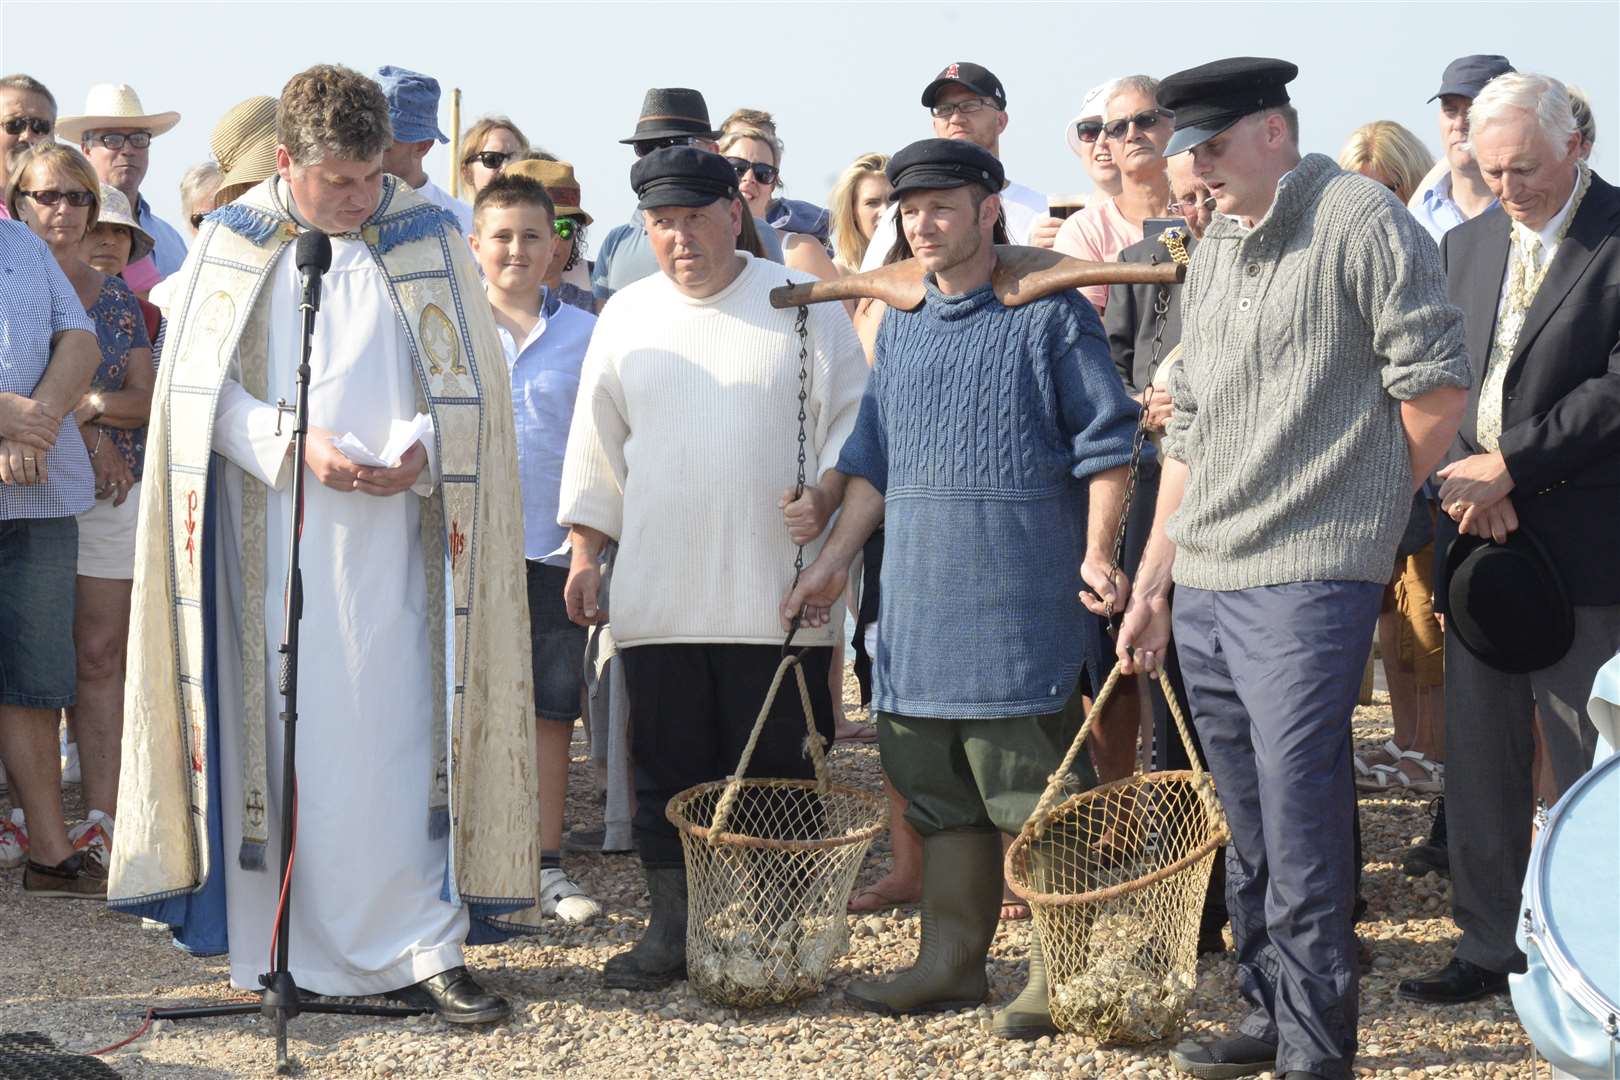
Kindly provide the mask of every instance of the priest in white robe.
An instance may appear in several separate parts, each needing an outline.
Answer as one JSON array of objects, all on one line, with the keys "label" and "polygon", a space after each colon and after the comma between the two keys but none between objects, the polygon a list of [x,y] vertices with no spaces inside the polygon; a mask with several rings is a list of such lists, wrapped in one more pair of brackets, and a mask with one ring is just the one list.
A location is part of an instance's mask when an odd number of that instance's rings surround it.
[{"label": "priest in white robe", "polygon": [[[332,255],[312,343],[300,566],[304,598],[298,655],[297,832],[291,871],[290,972],[302,990],[333,996],[388,994],[466,1024],[503,1019],[510,1006],[468,974],[462,948],[532,926],[538,873],[518,481],[504,358],[470,258],[451,220],[381,169],[382,151],[392,144],[386,100],[374,82],[344,68],[321,65],[291,79],[278,108],[278,175],[211,215],[179,276],[180,317],[171,324],[149,442],[160,480],[142,500],[123,778],[109,902],[173,925],[178,943],[198,953],[229,952],[232,984],[254,990],[271,963],[281,884],[282,698],[278,683],[292,520],[293,416],[275,403],[293,399],[301,346],[301,276],[290,253],[297,235],[313,228],[331,236]],[[347,433],[375,452],[418,413],[432,423],[387,466],[359,465],[333,443]]]}]

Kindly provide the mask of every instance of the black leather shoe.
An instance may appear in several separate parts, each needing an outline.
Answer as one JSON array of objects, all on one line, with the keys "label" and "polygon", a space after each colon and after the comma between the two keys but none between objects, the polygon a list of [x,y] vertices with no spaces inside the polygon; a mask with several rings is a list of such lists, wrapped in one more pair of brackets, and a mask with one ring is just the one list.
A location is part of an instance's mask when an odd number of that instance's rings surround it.
[{"label": "black leather shoe", "polygon": [[1458,1004],[1509,991],[1507,974],[1488,970],[1463,959],[1454,957],[1446,967],[1430,974],[1400,981],[1397,994],[1406,1000],[1439,1005]]},{"label": "black leather shoe", "polygon": [[447,1022],[461,1024],[491,1023],[506,1019],[511,1013],[510,1005],[505,999],[482,988],[463,965],[447,970],[411,986],[390,993],[388,997],[414,1006],[431,1009]]},{"label": "black leather shoe", "polygon": [[1204,1080],[1230,1080],[1271,1071],[1276,1063],[1277,1045],[1243,1034],[1237,1034],[1202,1045],[1189,1041],[1178,1044],[1171,1052],[1171,1060],[1177,1070]]},{"label": "black leather shoe", "polygon": [[1283,1074],[1282,1080],[1325,1080],[1318,1074],[1302,1070],[1290,1070]]}]

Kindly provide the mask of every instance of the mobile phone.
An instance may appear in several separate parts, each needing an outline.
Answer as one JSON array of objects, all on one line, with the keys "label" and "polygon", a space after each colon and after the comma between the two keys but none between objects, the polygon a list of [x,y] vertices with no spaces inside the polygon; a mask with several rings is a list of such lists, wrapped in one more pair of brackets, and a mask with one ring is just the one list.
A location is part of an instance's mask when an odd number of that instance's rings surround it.
[{"label": "mobile phone", "polygon": [[1166,218],[1151,218],[1144,221],[1144,239],[1152,239],[1160,235],[1168,228],[1185,228],[1187,224],[1185,220],[1179,217],[1168,217]]}]

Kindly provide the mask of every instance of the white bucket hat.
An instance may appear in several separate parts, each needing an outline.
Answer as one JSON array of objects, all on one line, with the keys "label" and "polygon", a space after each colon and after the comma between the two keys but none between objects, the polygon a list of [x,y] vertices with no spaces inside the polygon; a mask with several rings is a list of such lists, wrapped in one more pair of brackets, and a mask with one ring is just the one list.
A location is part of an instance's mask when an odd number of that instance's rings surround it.
[{"label": "white bucket hat", "polygon": [[80,144],[85,132],[99,129],[125,127],[146,129],[155,137],[172,129],[180,121],[180,114],[173,111],[151,114],[145,111],[135,90],[127,84],[108,84],[96,84],[88,92],[84,111],[81,115],[59,118],[56,124],[56,134],[64,140]]},{"label": "white bucket hat", "polygon": [[1073,153],[1084,161],[1084,148],[1078,136],[1077,125],[1083,121],[1090,119],[1103,120],[1106,102],[1118,84],[1119,79],[1112,79],[1089,90],[1082,103],[1080,113],[1069,122],[1066,129],[1066,142]]}]

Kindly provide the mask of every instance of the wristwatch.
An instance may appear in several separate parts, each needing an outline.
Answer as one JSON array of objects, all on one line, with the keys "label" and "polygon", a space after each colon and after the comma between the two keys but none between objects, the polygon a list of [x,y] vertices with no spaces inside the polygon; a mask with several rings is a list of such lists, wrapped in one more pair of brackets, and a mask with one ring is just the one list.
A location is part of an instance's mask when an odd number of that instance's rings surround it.
[{"label": "wristwatch", "polygon": [[85,423],[95,423],[104,415],[105,407],[105,401],[100,391],[93,391],[86,395],[86,400],[96,412]]}]

